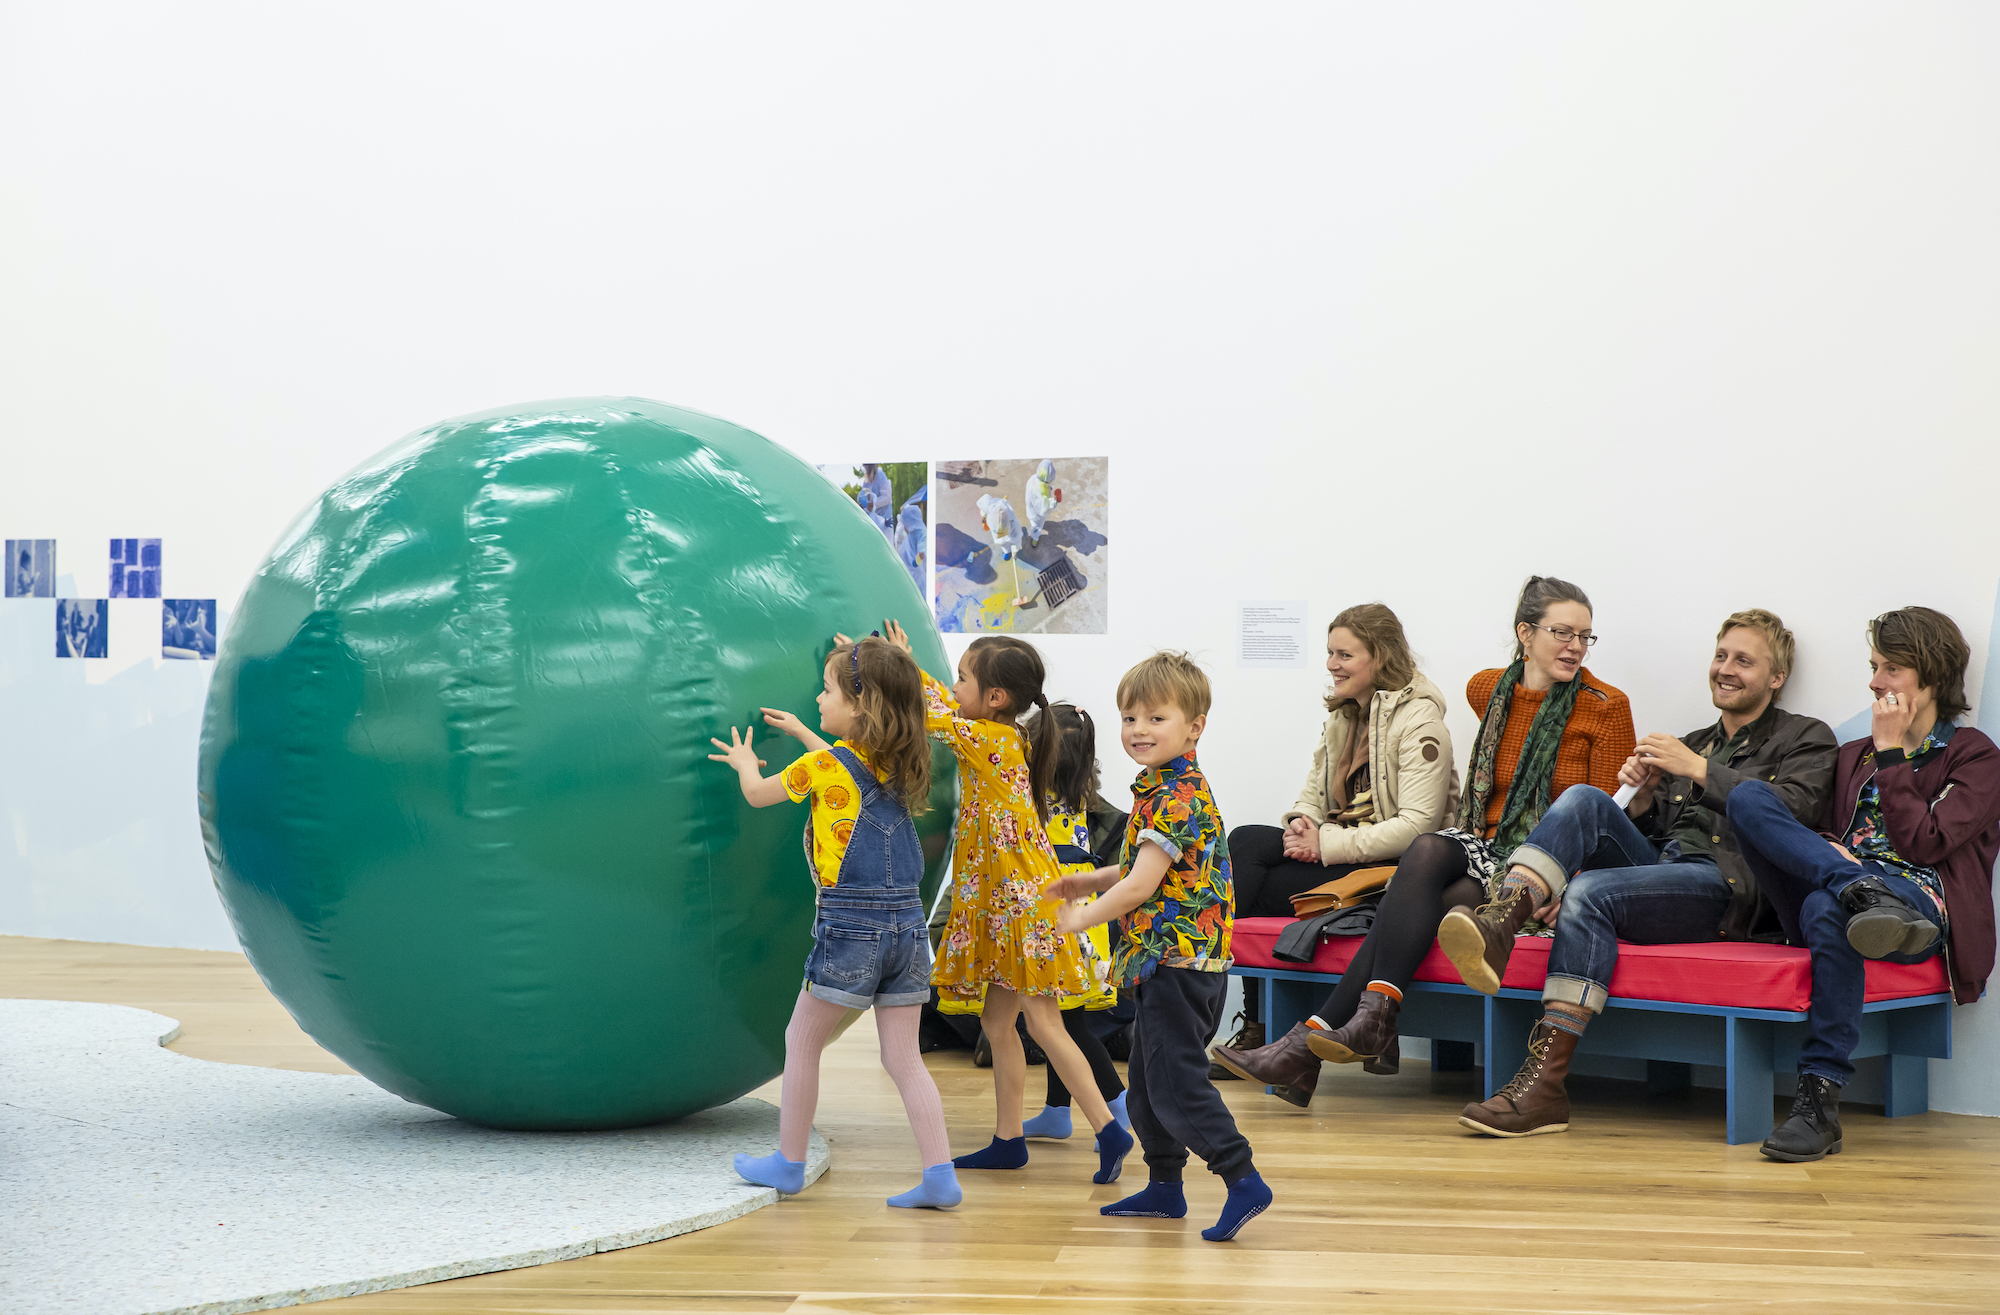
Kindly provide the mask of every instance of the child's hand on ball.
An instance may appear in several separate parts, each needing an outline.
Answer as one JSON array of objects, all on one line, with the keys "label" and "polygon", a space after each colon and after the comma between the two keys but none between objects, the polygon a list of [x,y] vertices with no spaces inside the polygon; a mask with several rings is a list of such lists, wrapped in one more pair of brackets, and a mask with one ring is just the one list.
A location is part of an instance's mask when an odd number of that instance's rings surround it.
[{"label": "child's hand on ball", "polygon": [[781,733],[803,740],[809,732],[797,716],[785,710],[764,707],[759,709],[767,725]]},{"label": "child's hand on ball", "polygon": [[745,728],[739,741],[737,729],[731,725],[731,741],[727,744],[717,738],[711,738],[711,743],[724,752],[709,755],[710,760],[729,764],[740,772],[753,772],[766,764],[756,756],[752,743],[753,728]]},{"label": "child's hand on ball", "polygon": [[911,642],[907,634],[898,622],[889,618],[885,623],[884,635],[889,641],[907,653],[912,651]]}]

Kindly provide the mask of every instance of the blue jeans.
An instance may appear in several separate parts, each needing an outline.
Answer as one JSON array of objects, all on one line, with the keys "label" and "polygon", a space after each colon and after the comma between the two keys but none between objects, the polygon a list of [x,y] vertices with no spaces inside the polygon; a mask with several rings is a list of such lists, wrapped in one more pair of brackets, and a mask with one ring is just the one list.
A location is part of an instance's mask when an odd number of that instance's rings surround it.
[{"label": "blue jeans", "polygon": [[[1742,852],[1756,874],[1765,898],[1773,905],[1790,944],[1803,945],[1811,952],[1812,988],[1807,1040],[1801,1050],[1800,1070],[1845,1085],[1855,1072],[1850,1056],[1858,1041],[1865,991],[1865,962],[1845,937],[1850,913],[1839,901],[1840,894],[1854,882],[1870,876],[1882,881],[1897,897],[1929,916],[1936,907],[1918,885],[1875,864],[1849,862],[1823,837],[1796,821],[1781,799],[1766,783],[1752,780],[1737,785],[1731,792],[1727,812]],[[1938,953],[1936,947],[1917,955],[1891,954],[1886,962],[1919,963]]]},{"label": "blue jeans", "polygon": [[[882,789],[871,771],[849,750],[836,745],[832,751],[857,785],[861,812],[846,844],[836,884],[820,890],[812,949],[806,962],[807,991],[817,998],[855,1009],[920,1005],[929,1001],[932,960],[919,888],[924,861],[910,814],[901,803]],[[807,822],[807,851],[811,849],[811,820]]]},{"label": "blue jeans", "polygon": [[1714,862],[1678,860],[1678,844],[1670,841],[1663,854],[1603,791],[1583,784],[1566,789],[1510,859],[1542,876],[1571,874],[1566,885],[1550,882],[1562,895],[1543,998],[1601,1013],[1618,956],[1618,940],[1651,944],[1711,941],[1730,903],[1731,889]]}]

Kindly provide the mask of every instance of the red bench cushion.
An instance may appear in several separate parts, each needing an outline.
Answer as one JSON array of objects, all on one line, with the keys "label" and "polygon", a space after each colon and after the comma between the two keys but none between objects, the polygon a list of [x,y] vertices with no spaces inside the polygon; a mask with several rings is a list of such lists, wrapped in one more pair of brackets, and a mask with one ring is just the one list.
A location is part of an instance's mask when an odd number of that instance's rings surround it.
[{"label": "red bench cushion", "polygon": [[[1803,948],[1719,941],[1705,943],[1644,946],[1621,942],[1619,960],[1608,989],[1612,997],[1803,1013],[1810,1006],[1810,954]],[[1310,966],[1276,959],[1270,953],[1280,933],[1293,920],[1285,918],[1247,918],[1234,921],[1233,952],[1238,965],[1337,974],[1343,972],[1361,943],[1361,937],[1335,937],[1322,942]],[[1866,967],[1866,1001],[1942,993],[1948,989],[1941,955],[1909,966],[1871,960]],[[1545,980],[1551,937],[1519,937],[1503,981],[1503,987],[1539,991]],[[1457,983],[1462,979],[1435,943],[1414,976],[1419,981]]]}]

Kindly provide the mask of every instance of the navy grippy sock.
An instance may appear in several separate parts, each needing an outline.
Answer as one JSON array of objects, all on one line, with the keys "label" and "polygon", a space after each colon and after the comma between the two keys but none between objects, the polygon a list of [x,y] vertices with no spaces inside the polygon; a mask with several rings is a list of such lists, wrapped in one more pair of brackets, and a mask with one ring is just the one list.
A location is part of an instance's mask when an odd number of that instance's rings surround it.
[{"label": "navy grippy sock", "polygon": [[1115,1119],[1096,1135],[1096,1148],[1100,1157],[1100,1168],[1093,1176],[1093,1183],[1104,1184],[1116,1181],[1122,1172],[1122,1161],[1134,1145],[1134,1138]]},{"label": "navy grippy sock", "polygon": [[1263,1212],[1272,1204],[1273,1194],[1259,1174],[1254,1171],[1228,1185],[1226,1202],[1216,1225],[1202,1232],[1203,1239],[1213,1241],[1231,1240],[1250,1219]]},{"label": "navy grippy sock", "polygon": [[956,1168],[971,1169],[1018,1169],[1026,1166],[1029,1159],[1025,1136],[1004,1140],[994,1136],[988,1147],[976,1152],[954,1158],[952,1162]]},{"label": "navy grippy sock", "polygon": [[1152,1181],[1140,1192],[1101,1208],[1100,1215],[1107,1216],[1148,1217],[1175,1219],[1183,1218],[1187,1212],[1183,1183],[1179,1182]]}]

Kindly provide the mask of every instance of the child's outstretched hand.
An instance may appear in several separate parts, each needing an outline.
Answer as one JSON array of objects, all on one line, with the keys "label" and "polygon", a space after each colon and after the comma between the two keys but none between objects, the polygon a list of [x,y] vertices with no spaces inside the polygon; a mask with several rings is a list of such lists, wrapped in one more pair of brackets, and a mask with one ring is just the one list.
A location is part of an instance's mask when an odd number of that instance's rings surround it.
[{"label": "child's outstretched hand", "polygon": [[[912,646],[906,631],[894,619],[886,619],[880,636],[907,653],[912,652]],[[836,643],[842,645],[855,642],[847,634],[836,632],[834,639]]]},{"label": "child's outstretched hand", "polygon": [[1092,873],[1077,873],[1058,878],[1042,887],[1041,898],[1066,902],[1082,899],[1098,892]]},{"label": "child's outstretched hand", "polygon": [[812,734],[798,717],[788,711],[766,707],[759,708],[767,725],[782,733],[804,741]]},{"label": "child's outstretched hand", "polygon": [[1065,904],[1060,911],[1056,920],[1056,932],[1061,935],[1073,935],[1094,924],[1098,920],[1091,916],[1087,906],[1076,904]]},{"label": "child's outstretched hand", "polygon": [[754,773],[766,763],[756,756],[752,742],[753,728],[746,728],[739,741],[737,729],[731,726],[731,740],[728,744],[712,736],[711,743],[724,752],[708,755],[711,761],[727,763],[742,773]]}]

